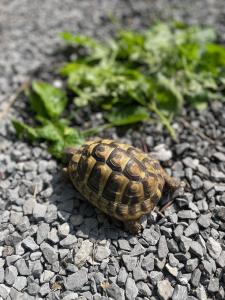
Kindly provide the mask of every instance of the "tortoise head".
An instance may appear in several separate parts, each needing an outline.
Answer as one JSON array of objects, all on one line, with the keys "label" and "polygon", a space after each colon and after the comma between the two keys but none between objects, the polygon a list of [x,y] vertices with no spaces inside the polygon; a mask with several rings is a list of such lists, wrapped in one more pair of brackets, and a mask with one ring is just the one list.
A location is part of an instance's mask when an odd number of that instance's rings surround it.
[{"label": "tortoise head", "polygon": [[63,154],[63,159],[64,163],[69,163],[69,162],[72,158],[75,153],[76,153],[78,149],[74,147],[70,146],[72,147],[68,147],[64,149]]}]

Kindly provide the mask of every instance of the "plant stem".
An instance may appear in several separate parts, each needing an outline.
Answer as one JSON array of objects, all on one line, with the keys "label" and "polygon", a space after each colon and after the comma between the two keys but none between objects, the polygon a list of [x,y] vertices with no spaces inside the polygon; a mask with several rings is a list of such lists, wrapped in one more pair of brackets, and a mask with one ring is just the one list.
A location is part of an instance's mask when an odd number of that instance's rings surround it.
[{"label": "plant stem", "polygon": [[149,104],[149,109],[155,113],[159,118],[162,123],[167,129],[171,136],[176,142],[177,139],[176,133],[175,131],[172,127],[169,121],[158,108],[157,108],[155,104]]}]

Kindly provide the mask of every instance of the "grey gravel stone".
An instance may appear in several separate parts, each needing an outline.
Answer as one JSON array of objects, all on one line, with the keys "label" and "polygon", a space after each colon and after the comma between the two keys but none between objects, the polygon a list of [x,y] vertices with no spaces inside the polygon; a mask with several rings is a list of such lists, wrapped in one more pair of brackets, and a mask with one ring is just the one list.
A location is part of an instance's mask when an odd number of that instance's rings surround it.
[{"label": "grey gravel stone", "polygon": [[189,259],[186,264],[186,271],[189,272],[193,272],[195,268],[196,269],[197,267],[199,262],[197,258],[193,258],[195,259]]},{"label": "grey gravel stone", "polygon": [[148,229],[144,229],[143,234],[144,235],[142,235],[144,239],[148,242],[148,244],[153,246],[157,244],[160,236],[158,232],[154,230],[153,226],[152,228]]},{"label": "grey gravel stone", "polygon": [[174,292],[173,290],[172,300],[187,300],[188,296],[187,286],[186,288],[186,286],[178,285],[178,283],[175,287]]},{"label": "grey gravel stone", "polygon": [[201,244],[195,241],[192,241],[190,247],[190,251],[197,256],[201,258],[203,255],[203,250],[201,245],[199,245]]},{"label": "grey gravel stone", "polygon": [[128,275],[126,271],[125,267],[121,267],[119,271],[118,277],[117,278],[117,282],[119,286],[124,286],[126,282]]},{"label": "grey gravel stone", "polygon": [[27,278],[24,276],[18,276],[15,281],[13,285],[13,286],[16,290],[21,291],[27,286]]},{"label": "grey gravel stone", "polygon": [[225,251],[222,251],[220,255],[217,259],[216,261],[218,265],[222,268],[224,268],[225,266]]},{"label": "grey gravel stone", "polygon": [[224,223],[225,219],[225,207],[221,206],[219,208],[218,206],[217,214],[218,218],[220,218]]},{"label": "grey gravel stone", "polygon": [[204,214],[206,215],[200,215],[200,216],[197,221],[199,225],[203,227],[203,228],[207,228],[209,227],[211,222],[211,218],[209,214]]},{"label": "grey gravel stone", "polygon": [[4,271],[3,267],[0,267],[0,283],[3,283],[4,281]]},{"label": "grey gravel stone", "polygon": [[186,252],[188,251],[192,243],[192,239],[189,238],[184,236],[181,236],[180,240],[180,244],[179,244],[181,251]]},{"label": "grey gravel stone", "polygon": [[169,253],[168,257],[170,265],[173,267],[175,267],[179,265],[179,260],[175,258],[175,256],[171,253]]},{"label": "grey gravel stone", "polygon": [[108,286],[106,290],[108,295],[109,296],[113,299],[119,299],[123,300],[125,299],[124,292],[119,286],[112,282],[111,282],[109,286]]},{"label": "grey gravel stone", "polygon": [[209,253],[212,258],[216,259],[220,256],[222,249],[219,243],[211,237],[209,237],[206,244],[207,248],[207,249]]},{"label": "grey gravel stone", "polygon": [[191,282],[194,287],[198,287],[199,285],[200,280],[201,276],[201,272],[198,268],[194,270],[191,277]]},{"label": "grey gravel stone", "polygon": [[50,227],[49,224],[45,223],[43,223],[39,225],[37,232],[37,244],[39,244],[40,245],[43,241],[47,239],[49,231],[50,231]]},{"label": "grey gravel stone", "polygon": [[58,257],[58,254],[56,250],[51,246],[47,243],[43,242],[40,246],[41,251],[42,251],[45,258],[48,262],[48,263],[52,264],[57,261]]},{"label": "grey gravel stone", "polygon": [[50,289],[49,283],[44,283],[46,284],[43,284],[40,288],[39,292],[41,296],[44,296],[50,293],[51,290]]},{"label": "grey gravel stone", "polygon": [[35,219],[39,220],[44,219],[47,209],[47,206],[43,204],[37,203],[35,203],[33,210],[33,215]]},{"label": "grey gravel stone", "polygon": [[87,273],[87,271],[83,269],[80,270],[73,274],[68,276],[66,279],[65,285],[68,290],[78,291],[81,290],[84,285],[88,280]]},{"label": "grey gravel stone", "polygon": [[43,270],[43,267],[40,261],[38,260],[39,261],[35,261],[33,265],[32,272],[32,276],[33,274],[34,278],[36,278],[40,276]]},{"label": "grey gravel stone", "polygon": [[34,251],[38,249],[39,247],[35,242],[33,238],[29,236],[27,237],[23,240],[22,241],[22,245],[28,249],[32,251]]},{"label": "grey gravel stone", "polygon": [[166,258],[169,251],[168,248],[166,239],[164,235],[162,235],[159,240],[158,249],[158,255],[159,259],[161,259]]},{"label": "grey gravel stone", "polygon": [[135,257],[131,257],[128,255],[123,255],[122,258],[123,262],[125,266],[128,271],[133,271],[137,264],[137,258]]},{"label": "grey gravel stone", "polygon": [[151,297],[152,293],[152,292],[148,285],[144,282],[138,282],[136,285],[138,289],[138,294],[140,294],[140,295],[148,298]]},{"label": "grey gravel stone", "polygon": [[218,160],[218,161],[225,162],[225,154],[220,152],[215,152],[215,154],[214,152],[212,156]]},{"label": "grey gravel stone", "polygon": [[135,299],[138,294],[138,289],[136,285],[134,280],[132,278],[128,277],[126,283],[125,290],[126,298],[129,300],[135,300]]},{"label": "grey gravel stone", "polygon": [[30,254],[30,258],[32,262],[33,261],[40,259],[41,255],[42,257],[42,252],[38,251],[36,252],[34,252]]},{"label": "grey gravel stone", "polygon": [[171,265],[167,263],[165,266],[168,272],[175,277],[177,277],[178,273],[178,269],[175,267],[169,266]]},{"label": "grey gravel stone", "polygon": [[30,275],[30,271],[24,259],[22,259],[24,258],[20,259],[17,261],[16,261],[15,265],[17,269],[19,274],[24,276],[29,275]]},{"label": "grey gravel stone", "polygon": [[40,282],[43,283],[49,282],[53,277],[55,275],[54,272],[53,272],[49,270],[43,270],[45,271],[41,274],[40,278]]},{"label": "grey gravel stone", "polygon": [[0,284],[0,295],[3,299],[7,299],[7,295],[8,296],[10,291],[10,287],[9,287],[4,284]]},{"label": "grey gravel stone", "polygon": [[208,291],[212,293],[218,292],[219,290],[219,278],[210,278],[210,280],[208,286]]},{"label": "grey gravel stone", "polygon": [[52,229],[48,234],[48,240],[54,244],[58,243],[59,241],[58,233],[56,228],[52,228]]},{"label": "grey gravel stone", "polygon": [[5,274],[4,279],[5,277],[5,282],[10,286],[12,286],[14,283],[16,279],[18,274],[17,270],[15,266],[10,266],[5,269]]},{"label": "grey gravel stone", "polygon": [[64,223],[58,226],[58,235],[61,237],[65,237],[69,234],[70,228],[68,223]]},{"label": "grey gravel stone", "polygon": [[158,271],[152,271],[151,273],[150,271],[149,277],[153,285],[155,285],[160,281],[161,281],[163,277],[163,273]]},{"label": "grey gravel stone", "polygon": [[131,249],[130,245],[128,241],[124,239],[119,239],[118,242],[119,248],[123,250],[130,251]]},{"label": "grey gravel stone", "polygon": [[73,247],[73,246],[75,242],[76,244],[77,240],[76,236],[70,234],[62,240],[60,241],[60,245],[65,248],[69,248]]},{"label": "grey gravel stone", "polygon": [[174,290],[169,281],[167,279],[165,280],[159,281],[157,285],[158,294],[160,298],[160,299],[164,300],[168,300],[172,297],[173,293],[173,289]]},{"label": "grey gravel stone", "polygon": [[146,252],[146,248],[145,248],[139,243],[137,243],[131,251],[130,254],[130,256],[138,256],[145,253]]},{"label": "grey gravel stone", "polygon": [[21,224],[20,222],[17,226],[17,228],[20,232],[24,232],[27,231],[30,227],[30,225],[29,218],[26,216],[25,215],[22,219]]},{"label": "grey gravel stone", "polygon": [[152,271],[154,268],[154,255],[151,253],[149,254],[143,258],[141,266],[142,266],[142,268],[148,271]]},{"label": "grey gravel stone", "polygon": [[179,248],[177,242],[173,239],[168,239],[167,241],[167,245],[170,252],[175,253],[179,252]]},{"label": "grey gravel stone", "polygon": [[11,255],[6,257],[6,262],[8,266],[11,265],[13,265],[20,257],[21,259],[20,255]]},{"label": "grey gravel stone", "polygon": [[192,188],[195,190],[200,189],[203,185],[203,183],[200,177],[196,175],[195,174],[192,178],[191,183]]},{"label": "grey gravel stone", "polygon": [[133,277],[136,283],[136,281],[141,281],[141,280],[145,281],[147,278],[147,273],[145,272],[144,271],[139,265],[138,267],[134,268],[133,273]]},{"label": "grey gravel stone", "polygon": [[196,219],[197,217],[196,213],[190,210],[182,210],[178,212],[178,217],[182,219]]},{"label": "grey gravel stone", "polygon": [[93,250],[93,243],[88,240],[84,240],[81,245],[81,246],[77,252],[76,253],[74,259],[75,265],[79,267],[83,266],[88,258],[91,254]]},{"label": "grey gravel stone", "polygon": [[198,225],[195,221],[193,222],[186,228],[184,232],[185,236],[189,237],[191,236],[199,233],[199,229]]},{"label": "grey gravel stone", "polygon": [[40,289],[40,286],[35,281],[31,281],[30,283],[29,281],[27,288],[27,292],[31,295],[37,295]]}]

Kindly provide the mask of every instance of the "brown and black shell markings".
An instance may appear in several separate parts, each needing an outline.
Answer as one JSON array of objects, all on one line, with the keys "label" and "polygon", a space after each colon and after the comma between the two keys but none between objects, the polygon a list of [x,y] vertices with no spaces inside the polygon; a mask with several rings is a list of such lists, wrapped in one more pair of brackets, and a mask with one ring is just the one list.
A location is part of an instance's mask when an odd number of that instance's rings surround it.
[{"label": "brown and black shell markings", "polygon": [[157,204],[161,196],[164,187],[166,183],[171,187],[175,189],[178,187],[177,182],[167,175],[160,165],[158,161],[154,159],[149,155],[134,147],[111,140],[104,139],[99,141],[90,141],[74,152],[68,166],[69,175],[76,189],[91,203],[105,213],[126,223],[126,221],[138,220],[142,215],[151,211]]}]

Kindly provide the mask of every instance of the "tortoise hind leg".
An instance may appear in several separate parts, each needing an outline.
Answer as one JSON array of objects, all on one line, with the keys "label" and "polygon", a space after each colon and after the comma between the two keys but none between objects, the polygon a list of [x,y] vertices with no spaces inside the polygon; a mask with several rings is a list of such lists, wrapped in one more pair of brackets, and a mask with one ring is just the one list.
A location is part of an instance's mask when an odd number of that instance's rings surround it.
[{"label": "tortoise hind leg", "polygon": [[142,225],[141,225],[139,220],[129,220],[131,221],[126,221],[124,222],[125,230],[126,230],[133,234],[138,234],[142,229]]}]

